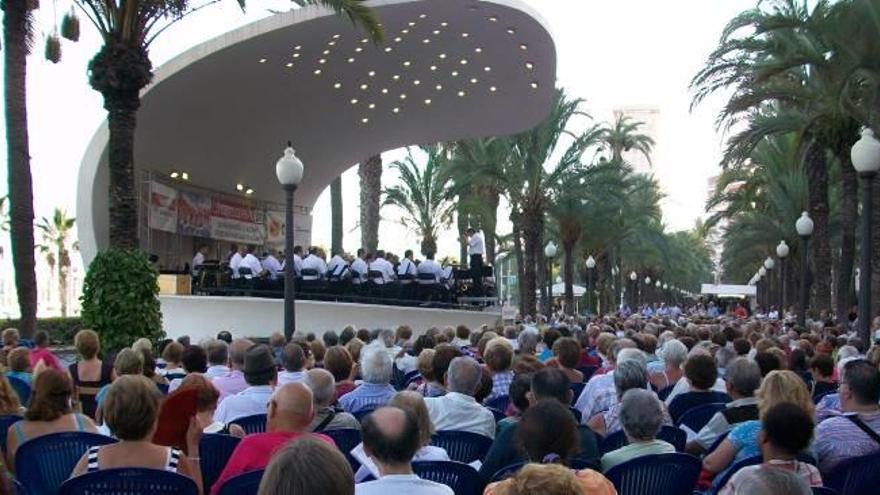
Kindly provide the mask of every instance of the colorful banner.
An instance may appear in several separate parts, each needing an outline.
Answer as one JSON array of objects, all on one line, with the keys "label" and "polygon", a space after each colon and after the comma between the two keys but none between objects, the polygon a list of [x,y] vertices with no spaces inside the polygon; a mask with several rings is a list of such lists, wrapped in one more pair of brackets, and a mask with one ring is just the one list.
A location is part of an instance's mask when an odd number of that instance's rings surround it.
[{"label": "colorful banner", "polygon": [[172,233],[177,233],[178,214],[177,203],[178,195],[178,191],[172,188],[156,182],[151,182],[150,191],[149,216],[148,215],[149,228]]},{"label": "colorful banner", "polygon": [[212,200],[209,196],[183,191],[181,191],[178,202],[178,233],[185,236],[204,237],[210,237],[211,231]]},{"label": "colorful banner", "polygon": [[284,213],[279,211],[267,210],[266,215],[266,240],[267,244],[279,244],[284,242],[285,236],[285,222]]},{"label": "colorful banner", "polygon": [[212,201],[212,216],[217,217],[244,222],[255,223],[260,223],[258,219],[258,211],[247,205],[214,198]]},{"label": "colorful banner", "polygon": [[215,216],[212,215],[210,237],[213,239],[223,240],[248,244],[261,245],[264,243],[265,233],[265,229],[264,225],[255,223],[247,222]]}]

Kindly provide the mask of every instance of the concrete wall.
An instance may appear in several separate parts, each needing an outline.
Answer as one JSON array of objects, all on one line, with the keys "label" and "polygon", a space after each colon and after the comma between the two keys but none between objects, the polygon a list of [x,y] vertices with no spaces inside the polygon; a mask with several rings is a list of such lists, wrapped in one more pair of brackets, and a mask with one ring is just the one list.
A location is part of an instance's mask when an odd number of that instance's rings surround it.
[{"label": "concrete wall", "polygon": [[[273,331],[282,331],[283,319],[283,300],[273,299],[237,297],[179,296],[164,295],[159,297],[163,316],[163,328],[170,338],[176,338],[181,335],[189,335],[194,342],[213,337],[221,330],[228,330],[236,337],[268,337]],[[335,302],[297,301],[296,306],[297,329],[301,332],[312,332],[319,336],[329,330],[339,331],[349,323],[359,328],[393,328],[402,324],[410,325],[416,334],[421,334],[430,327],[465,324],[472,329],[484,324],[495,325],[500,318],[500,313],[373,305]]]}]

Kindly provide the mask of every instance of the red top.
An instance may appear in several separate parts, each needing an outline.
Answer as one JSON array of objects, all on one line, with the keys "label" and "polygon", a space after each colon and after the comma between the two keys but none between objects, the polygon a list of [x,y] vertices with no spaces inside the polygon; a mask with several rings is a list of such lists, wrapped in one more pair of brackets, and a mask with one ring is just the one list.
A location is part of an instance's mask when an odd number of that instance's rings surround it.
[{"label": "red top", "polygon": [[748,317],[748,313],[746,309],[742,306],[737,306],[735,310],[734,311],[734,315],[739,318],[744,318]]},{"label": "red top", "polygon": [[342,396],[354,390],[358,386],[354,383],[349,381],[344,381],[346,382],[341,382],[336,384],[336,398],[338,399]]},{"label": "red top", "polygon": [[313,435],[327,442],[335,448],[335,442],[328,436],[316,433],[284,431],[256,433],[244,437],[234,450],[221,474],[211,489],[211,493],[216,495],[223,484],[230,478],[249,471],[264,469],[268,464],[273,454],[291,440],[303,435]]},{"label": "red top", "polygon": [[60,360],[47,348],[38,347],[31,350],[30,357],[30,363],[32,368],[36,366],[41,360],[44,361],[46,366],[61,371],[65,371],[61,364]]}]

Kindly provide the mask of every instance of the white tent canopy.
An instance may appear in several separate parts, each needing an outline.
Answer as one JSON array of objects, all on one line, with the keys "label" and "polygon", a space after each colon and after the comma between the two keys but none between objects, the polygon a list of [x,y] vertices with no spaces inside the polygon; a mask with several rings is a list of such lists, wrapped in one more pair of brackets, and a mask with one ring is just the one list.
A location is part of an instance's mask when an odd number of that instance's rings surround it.
[{"label": "white tent canopy", "polygon": [[[553,297],[563,297],[565,294],[565,285],[562,283],[557,283],[552,286]],[[579,297],[583,296],[586,292],[586,288],[580,285],[574,284],[573,287],[573,292],[575,297]],[[540,294],[541,290],[540,289],[535,292]]]}]

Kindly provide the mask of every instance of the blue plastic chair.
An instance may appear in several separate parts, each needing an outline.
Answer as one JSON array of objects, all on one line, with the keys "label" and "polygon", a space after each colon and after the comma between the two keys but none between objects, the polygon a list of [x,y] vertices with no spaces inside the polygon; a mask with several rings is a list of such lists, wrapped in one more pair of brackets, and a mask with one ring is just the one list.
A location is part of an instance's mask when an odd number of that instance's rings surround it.
[{"label": "blue plastic chair", "polygon": [[451,460],[466,463],[470,463],[476,460],[483,461],[493,442],[493,439],[476,433],[461,431],[445,430],[447,431],[437,431],[432,436],[431,445],[437,446],[445,449]]},{"label": "blue plastic chair", "polygon": [[675,422],[676,426],[685,425],[695,432],[699,432],[717,412],[724,410],[726,406],[724,403],[711,403],[698,406],[688,410]]},{"label": "blue plastic chair", "polygon": [[207,493],[219,477],[240,440],[239,438],[230,435],[218,434],[203,434],[200,440],[200,469],[203,481],[203,485]]},{"label": "blue plastic chair", "polygon": [[584,383],[588,382],[594,373],[598,370],[598,366],[592,365],[588,366],[578,367],[577,370],[581,372],[584,376]]},{"label": "blue plastic chair", "polygon": [[75,431],[43,435],[26,441],[18,447],[15,457],[15,470],[17,479],[23,484],[29,495],[54,494],[65,480],[69,477],[76,464],[90,447],[98,445],[104,445],[117,442],[112,438],[94,433]]},{"label": "blue plastic chair", "polygon": [[713,479],[710,489],[707,493],[717,494],[727,483],[734,474],[742,468],[747,466],[760,465],[763,461],[762,455],[758,455],[743,459],[731,465],[731,466],[717,474]]},{"label": "blue plastic chair", "polygon": [[877,488],[880,484],[880,452],[858,457],[843,461],[823,478],[825,486],[832,488],[842,495],[850,495],[876,493]]},{"label": "blue plastic chair", "polygon": [[156,384],[156,385],[159,391],[164,395],[168,395],[169,391],[169,384],[159,383]]},{"label": "blue plastic chair", "polygon": [[[675,447],[677,452],[683,452],[687,441],[687,434],[681,429],[673,426],[663,425],[657,436],[657,439],[665,441],[671,444]],[[609,452],[617,449],[629,444],[624,431],[621,430],[605,437],[599,441],[599,450],[602,455]]]},{"label": "blue plastic chair", "polygon": [[688,454],[672,453],[670,454],[649,455],[636,458],[611,468],[605,475],[614,485],[619,493],[629,495],[652,495],[656,494],[673,495],[692,495],[701,469],[701,461],[697,458]]},{"label": "blue plastic chair", "polygon": [[333,429],[320,432],[333,439],[338,448],[346,457],[355,472],[361,464],[350,454],[351,450],[361,443],[361,434],[360,430],[354,429]]},{"label": "blue plastic chair", "polygon": [[358,421],[362,421],[364,417],[371,413],[380,407],[379,405],[371,405],[373,406],[368,406],[358,410],[351,413]]},{"label": "blue plastic chair", "polygon": [[656,392],[658,397],[661,401],[665,401],[676,385],[674,384],[667,386],[660,390]]},{"label": "blue plastic chair", "polygon": [[501,468],[494,473],[490,479],[490,483],[495,482],[501,481],[513,475],[518,472],[521,468],[527,464],[526,462],[518,462],[506,466]]},{"label": "blue plastic chair", "polygon": [[28,407],[31,394],[31,387],[28,383],[21,379],[16,377],[11,376],[7,376],[8,381],[19,397],[21,403],[24,407]]},{"label": "blue plastic chair", "polygon": [[572,393],[571,401],[570,402],[570,406],[574,406],[576,403],[587,383],[580,382],[582,383],[570,383],[570,389]]},{"label": "blue plastic chair", "polygon": [[500,396],[484,403],[485,406],[494,409],[505,412],[510,402],[509,396]]},{"label": "blue plastic chair", "polygon": [[254,470],[230,478],[223,483],[219,490],[219,495],[257,495],[260,483],[265,470]]},{"label": "blue plastic chair", "polygon": [[421,375],[418,370],[413,370],[405,375],[404,380],[404,390],[413,382],[421,378]]},{"label": "blue plastic chair", "polygon": [[668,407],[669,413],[673,421],[678,424],[681,417],[687,412],[697,407],[707,404],[721,403],[724,404],[732,400],[727,394],[713,391],[708,392],[689,392],[676,396],[671,402]]},{"label": "blue plastic chair", "polygon": [[419,461],[412,463],[414,473],[421,478],[443,484],[450,487],[456,495],[481,495],[484,487],[484,481],[477,471],[467,464],[451,461]]},{"label": "blue plastic chair", "polygon": [[829,487],[823,487],[811,487],[812,495],[839,495],[837,491]]},{"label": "blue plastic chair", "polygon": [[2,452],[5,456],[7,452],[7,436],[8,430],[10,426],[23,418],[17,415],[0,415],[0,448],[2,448]]},{"label": "blue plastic chair", "polygon": [[486,407],[493,415],[496,423],[507,417],[506,415],[503,411],[493,408],[490,407]]},{"label": "blue plastic chair", "polygon": [[266,428],[267,416],[266,414],[258,414],[254,415],[241,417],[231,421],[230,423],[238,425],[248,434],[265,432]]},{"label": "blue plastic chair", "polygon": [[56,492],[60,495],[85,495],[108,494],[143,495],[153,494],[172,495],[195,495],[199,492],[196,483],[187,476],[162,470],[139,468],[118,468],[97,471],[80,475],[65,481]]}]

